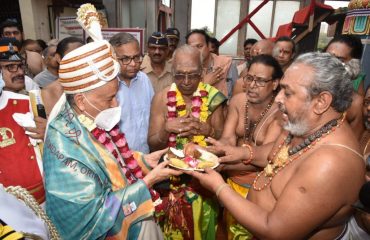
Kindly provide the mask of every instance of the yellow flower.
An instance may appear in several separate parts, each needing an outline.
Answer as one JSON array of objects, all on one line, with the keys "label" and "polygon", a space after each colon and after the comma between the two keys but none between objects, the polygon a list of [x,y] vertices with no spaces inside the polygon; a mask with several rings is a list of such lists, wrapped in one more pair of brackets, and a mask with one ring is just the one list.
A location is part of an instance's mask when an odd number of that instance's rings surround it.
[{"label": "yellow flower", "polygon": [[192,142],[193,141],[195,143],[196,143],[200,146],[204,147],[208,145],[207,144],[205,141],[205,136],[203,135],[196,135],[198,136],[193,136]]},{"label": "yellow flower", "polygon": [[185,110],[179,111],[178,114],[181,118],[182,117],[186,115],[186,108]]},{"label": "yellow flower", "polygon": [[206,122],[208,118],[208,113],[201,112],[200,114],[200,118],[199,118],[201,122]]}]

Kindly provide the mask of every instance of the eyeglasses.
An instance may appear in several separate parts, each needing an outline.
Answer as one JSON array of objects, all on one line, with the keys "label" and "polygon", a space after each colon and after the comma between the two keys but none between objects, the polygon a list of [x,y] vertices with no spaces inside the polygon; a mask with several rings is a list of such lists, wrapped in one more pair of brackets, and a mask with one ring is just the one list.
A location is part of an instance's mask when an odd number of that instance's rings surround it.
[{"label": "eyeglasses", "polygon": [[250,84],[254,81],[256,86],[259,87],[263,87],[267,84],[266,83],[273,80],[272,78],[270,79],[265,79],[263,78],[250,75],[247,75],[243,77],[243,79],[246,83]]},{"label": "eyeglasses", "polygon": [[190,81],[196,81],[200,79],[201,74],[199,73],[177,73],[173,75],[174,79],[177,81],[183,81],[187,78]]},{"label": "eyeglasses", "polygon": [[143,57],[141,55],[137,55],[137,56],[130,57],[128,56],[124,56],[120,58],[116,58],[124,65],[127,65],[131,63],[131,61],[134,61],[136,63],[141,63],[143,61]]},{"label": "eyeglasses", "polygon": [[24,64],[22,63],[18,64],[14,64],[2,65],[2,67],[7,69],[8,71],[13,73],[17,72],[19,68],[24,71],[26,68]]}]

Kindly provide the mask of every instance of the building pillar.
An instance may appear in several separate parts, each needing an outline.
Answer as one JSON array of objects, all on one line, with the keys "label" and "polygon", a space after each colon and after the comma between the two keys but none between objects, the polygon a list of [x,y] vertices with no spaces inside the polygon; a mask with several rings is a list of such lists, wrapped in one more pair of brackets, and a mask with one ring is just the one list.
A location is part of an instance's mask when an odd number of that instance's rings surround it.
[{"label": "building pillar", "polygon": [[48,42],[51,38],[50,33],[48,11],[48,4],[51,4],[50,0],[19,0],[19,4],[21,15],[23,30],[24,35],[24,39],[42,39]]},{"label": "building pillar", "polygon": [[174,5],[174,23],[173,27],[179,28],[178,29],[180,33],[180,45],[185,43],[185,37],[189,30],[191,25],[191,0],[184,0],[180,1],[173,1]]},{"label": "building pillar", "polygon": [[[240,28],[238,32],[238,36],[237,49],[236,55],[244,57],[244,42],[246,39],[246,24]],[[247,16],[249,8],[248,0],[241,0],[240,9],[240,13],[239,22],[241,21]]]}]

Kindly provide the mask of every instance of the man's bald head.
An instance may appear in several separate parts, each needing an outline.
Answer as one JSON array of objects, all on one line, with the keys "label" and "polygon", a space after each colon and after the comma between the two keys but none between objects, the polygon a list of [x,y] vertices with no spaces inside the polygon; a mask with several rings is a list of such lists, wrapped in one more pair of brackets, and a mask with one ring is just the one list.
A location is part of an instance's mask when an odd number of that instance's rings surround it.
[{"label": "man's bald head", "polygon": [[[201,52],[196,48],[186,44],[176,49],[173,55],[173,61],[172,66],[174,71],[176,71],[176,68],[178,64],[189,64],[189,62],[191,62],[191,64],[195,63],[198,67],[200,70],[202,67],[202,61]],[[189,61],[189,57],[191,60],[192,61]],[[185,59],[185,61],[182,60]]]},{"label": "man's bald head", "polygon": [[272,55],[273,50],[274,46],[274,44],[272,41],[265,39],[261,39],[263,40],[260,40],[256,43],[253,46],[251,50],[251,56],[254,57],[258,55],[264,54],[267,55]]}]

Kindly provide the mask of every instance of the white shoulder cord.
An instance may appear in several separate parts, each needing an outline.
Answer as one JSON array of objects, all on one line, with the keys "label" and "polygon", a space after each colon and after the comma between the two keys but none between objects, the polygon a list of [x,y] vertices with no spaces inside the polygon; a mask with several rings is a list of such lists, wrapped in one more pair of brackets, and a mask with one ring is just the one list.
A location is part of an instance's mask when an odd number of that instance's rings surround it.
[{"label": "white shoulder cord", "polygon": [[341,147],[350,151],[358,156],[362,159],[364,159],[364,156],[351,148],[345,145],[341,144],[329,143],[325,143],[327,144],[321,144],[321,146],[325,146],[323,145],[330,146],[336,146]]},{"label": "white shoulder cord", "polygon": [[254,145],[257,146],[257,142],[256,144],[258,136],[262,129],[262,128],[268,119],[276,113],[279,109],[277,108],[276,107],[275,111],[274,111],[267,116],[264,120],[260,126],[260,127],[257,132],[256,135],[254,142]]}]

